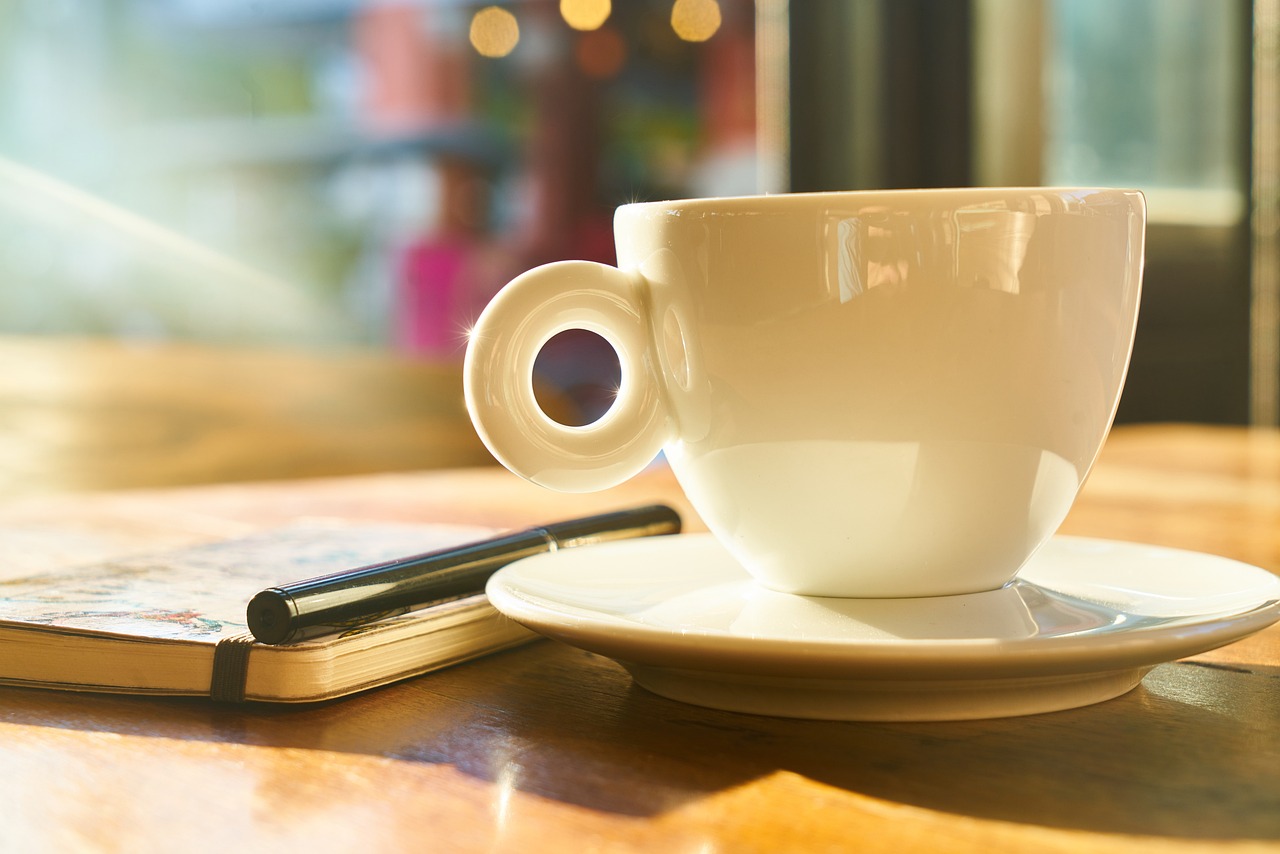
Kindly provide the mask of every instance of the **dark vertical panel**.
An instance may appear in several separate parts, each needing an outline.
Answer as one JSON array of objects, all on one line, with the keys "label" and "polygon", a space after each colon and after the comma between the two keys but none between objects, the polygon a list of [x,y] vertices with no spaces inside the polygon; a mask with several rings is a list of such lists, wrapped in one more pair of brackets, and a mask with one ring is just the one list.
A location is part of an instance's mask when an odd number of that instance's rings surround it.
[{"label": "dark vertical panel", "polygon": [[971,182],[971,8],[965,0],[894,0],[883,5],[884,29],[882,121],[885,135],[883,187],[927,187],[968,186]]},{"label": "dark vertical panel", "polygon": [[1250,307],[1248,233],[1246,227],[1214,228],[1152,224],[1148,229],[1144,293],[1131,367],[1117,417],[1119,422],[1161,422],[1244,423],[1248,422],[1249,378],[1249,315]]},{"label": "dark vertical panel", "polygon": [[[895,187],[965,186],[971,183],[971,10],[969,0],[808,0],[790,3],[792,187],[795,191]],[[858,147],[875,155],[854,156]]]},{"label": "dark vertical panel", "polygon": [[790,56],[790,181],[793,192],[854,189],[862,186],[854,172],[854,158],[847,156],[851,145],[848,110],[852,109],[854,87],[852,53],[858,50],[876,50],[875,41],[854,33],[851,25],[854,2],[843,0],[808,0],[789,4]]}]

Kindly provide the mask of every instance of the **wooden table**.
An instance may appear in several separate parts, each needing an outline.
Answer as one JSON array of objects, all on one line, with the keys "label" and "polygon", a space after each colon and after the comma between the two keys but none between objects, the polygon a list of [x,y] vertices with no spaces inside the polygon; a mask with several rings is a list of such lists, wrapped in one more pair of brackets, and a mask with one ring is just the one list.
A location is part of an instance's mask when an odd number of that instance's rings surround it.
[{"label": "wooden table", "polygon": [[254,480],[494,464],[470,425],[464,406],[459,365],[434,363],[365,350],[238,349],[194,344],[8,336],[0,339],[0,497],[80,490]]},{"label": "wooden table", "polygon": [[[0,689],[0,851],[154,851],[190,848],[245,851],[643,851],[684,852],[865,851],[1280,851],[1280,626],[1192,660],[1158,666],[1133,693],[1095,706],[1039,716],[958,723],[890,724],[806,722],[717,712],[664,700],[633,686],[625,672],[608,660],[547,641],[340,701],[299,708]],[[67,531],[68,557],[124,552],[144,544],[180,544],[271,525],[305,514],[513,525],[658,499],[670,500],[699,527],[669,473],[660,467],[609,493],[581,496],[552,495],[490,467],[403,474],[28,497],[0,506],[0,532],[44,526]],[[1064,530],[1213,551],[1280,571],[1280,434],[1220,428],[1134,427],[1118,429]]]}]

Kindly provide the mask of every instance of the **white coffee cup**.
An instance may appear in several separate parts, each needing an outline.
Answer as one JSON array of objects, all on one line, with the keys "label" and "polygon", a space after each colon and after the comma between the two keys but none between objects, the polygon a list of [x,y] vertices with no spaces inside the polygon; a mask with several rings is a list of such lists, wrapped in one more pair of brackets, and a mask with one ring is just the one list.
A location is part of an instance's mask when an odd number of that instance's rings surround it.
[{"label": "white coffee cup", "polygon": [[[509,469],[555,490],[588,491],[613,486],[641,471],[662,448],[681,485],[710,530],[761,584],[782,592],[841,597],[916,597],[975,592],[1002,587],[1061,524],[1106,438],[1127,372],[1140,296],[1146,204],[1138,191],[1082,188],[990,188],[800,194],[633,204],[618,208],[614,224],[619,267],[572,260],[545,265],[515,278],[488,305],[472,331],[465,362],[465,400],[486,447]],[[594,331],[612,344],[620,359],[622,382],[613,407],[593,425],[567,427],[546,416],[533,396],[534,357],[551,337],[571,327]]]}]

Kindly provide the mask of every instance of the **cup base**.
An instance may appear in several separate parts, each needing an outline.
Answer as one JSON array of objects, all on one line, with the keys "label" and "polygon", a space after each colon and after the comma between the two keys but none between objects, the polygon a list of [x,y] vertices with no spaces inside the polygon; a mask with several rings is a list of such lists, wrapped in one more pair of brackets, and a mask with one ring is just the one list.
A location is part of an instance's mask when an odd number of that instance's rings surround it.
[{"label": "cup base", "polygon": [[668,458],[682,488],[710,530],[763,585],[775,591],[800,595],[859,598],[901,598],[972,594],[997,589],[1010,582],[1029,556],[1061,525],[1081,484],[1081,466],[1041,447],[989,441],[934,439],[926,441],[842,441],[820,440],[752,442],[700,453],[685,445],[669,450]]}]

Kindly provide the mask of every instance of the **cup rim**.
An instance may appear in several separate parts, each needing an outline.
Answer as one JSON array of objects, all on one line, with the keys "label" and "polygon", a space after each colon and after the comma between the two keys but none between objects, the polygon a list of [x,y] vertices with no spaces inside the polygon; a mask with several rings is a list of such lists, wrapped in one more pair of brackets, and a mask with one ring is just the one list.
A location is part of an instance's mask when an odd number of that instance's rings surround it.
[{"label": "cup rim", "polygon": [[1145,195],[1142,190],[1131,187],[1101,186],[998,186],[873,189],[789,192],[683,198],[631,202],[618,206],[617,211],[670,210],[697,212],[714,212],[752,208],[778,208],[804,205],[823,200],[835,202],[883,200],[885,205],[934,195],[950,204],[966,196],[980,201],[1011,195],[1027,198],[1037,195],[1068,196],[1085,203],[1090,196],[1103,195],[1110,197],[1136,195],[1145,203]]}]

